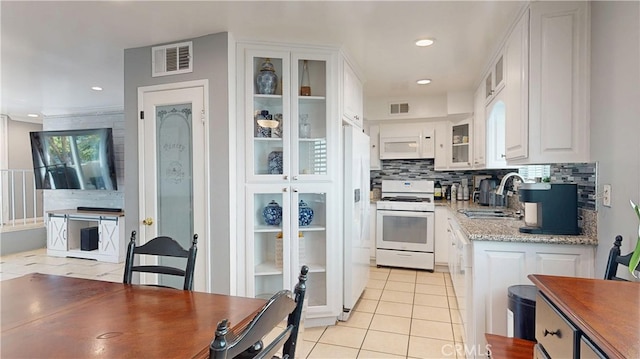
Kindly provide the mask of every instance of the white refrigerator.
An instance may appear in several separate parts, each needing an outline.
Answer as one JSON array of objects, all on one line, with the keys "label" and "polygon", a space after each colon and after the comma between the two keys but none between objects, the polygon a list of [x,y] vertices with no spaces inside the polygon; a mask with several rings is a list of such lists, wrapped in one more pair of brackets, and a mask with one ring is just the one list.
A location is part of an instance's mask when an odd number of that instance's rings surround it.
[{"label": "white refrigerator", "polygon": [[369,235],[370,179],[370,138],[360,129],[345,125],[343,128],[344,142],[343,198],[344,202],[343,235],[343,307],[339,320],[347,320],[356,303],[362,294],[369,279],[370,259],[370,248],[371,244]]}]

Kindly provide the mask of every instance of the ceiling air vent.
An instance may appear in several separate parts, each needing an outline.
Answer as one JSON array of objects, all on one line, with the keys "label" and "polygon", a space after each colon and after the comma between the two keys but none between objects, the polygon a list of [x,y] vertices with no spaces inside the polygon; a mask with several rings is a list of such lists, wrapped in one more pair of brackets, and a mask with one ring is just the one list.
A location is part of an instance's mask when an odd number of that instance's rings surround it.
[{"label": "ceiling air vent", "polygon": [[389,113],[392,115],[396,115],[405,114],[409,113],[409,104],[407,103],[391,103],[389,106]]},{"label": "ceiling air vent", "polygon": [[152,47],[152,76],[154,77],[193,72],[192,42],[183,42],[174,44]]}]

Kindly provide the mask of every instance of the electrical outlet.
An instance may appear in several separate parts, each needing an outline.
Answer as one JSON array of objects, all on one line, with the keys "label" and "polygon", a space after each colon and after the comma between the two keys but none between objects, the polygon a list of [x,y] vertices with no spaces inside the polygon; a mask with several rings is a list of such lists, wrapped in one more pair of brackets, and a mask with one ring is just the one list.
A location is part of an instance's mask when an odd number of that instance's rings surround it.
[{"label": "electrical outlet", "polygon": [[611,185],[604,185],[603,188],[603,205],[607,207],[611,207]]}]

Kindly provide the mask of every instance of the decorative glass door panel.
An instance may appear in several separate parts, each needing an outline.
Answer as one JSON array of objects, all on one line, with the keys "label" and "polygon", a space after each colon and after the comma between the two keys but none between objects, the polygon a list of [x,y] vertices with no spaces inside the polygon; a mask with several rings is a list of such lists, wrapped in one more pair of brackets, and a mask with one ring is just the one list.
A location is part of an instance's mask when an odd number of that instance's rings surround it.
[{"label": "decorative glass door panel", "polygon": [[[156,107],[157,167],[157,197],[158,235],[168,236],[176,240],[184,248],[189,248],[194,231],[193,210],[193,195],[192,112],[191,103],[183,104]],[[171,276],[159,276],[160,284],[182,288],[182,278]],[[185,260],[180,258],[161,258],[159,265],[170,265],[185,266]]]}]

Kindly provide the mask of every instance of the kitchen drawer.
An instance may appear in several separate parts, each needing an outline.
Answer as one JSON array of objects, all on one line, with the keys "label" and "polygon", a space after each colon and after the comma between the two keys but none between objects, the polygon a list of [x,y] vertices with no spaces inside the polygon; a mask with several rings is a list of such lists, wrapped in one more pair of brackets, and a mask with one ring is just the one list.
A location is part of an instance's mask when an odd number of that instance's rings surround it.
[{"label": "kitchen drawer", "polygon": [[576,328],[558,311],[554,307],[546,298],[545,296],[538,293],[536,301],[536,312],[535,316],[536,339],[550,358],[574,358],[577,340],[579,334]]},{"label": "kitchen drawer", "polygon": [[580,359],[603,359],[608,358],[586,337],[581,335],[580,344]]},{"label": "kitchen drawer", "polygon": [[378,249],[376,251],[376,264],[386,266],[411,268],[433,270],[434,268],[434,253],[402,251]]}]

